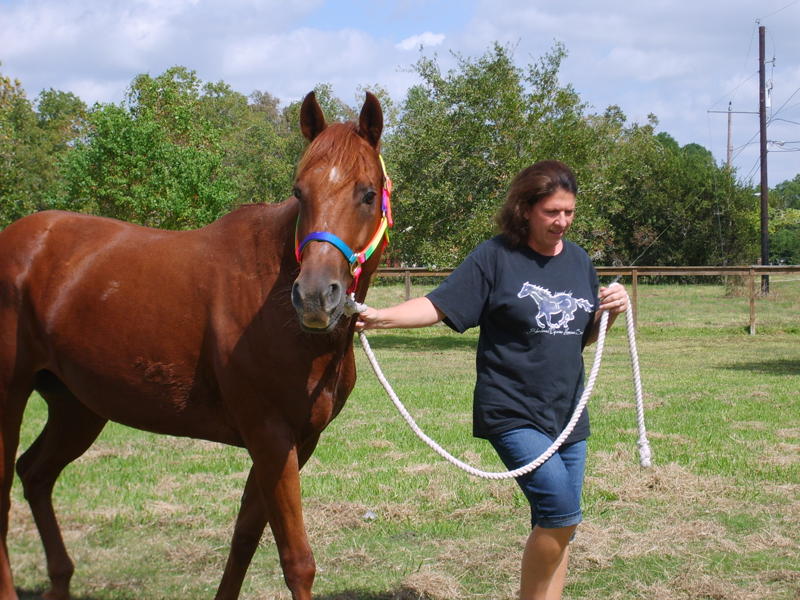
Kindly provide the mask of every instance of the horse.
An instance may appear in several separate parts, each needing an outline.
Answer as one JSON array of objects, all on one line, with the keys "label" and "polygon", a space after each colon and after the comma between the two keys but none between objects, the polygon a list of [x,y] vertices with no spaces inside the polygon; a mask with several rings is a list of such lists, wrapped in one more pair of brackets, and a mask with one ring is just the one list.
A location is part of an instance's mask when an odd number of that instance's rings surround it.
[{"label": "horse", "polygon": [[356,379],[353,345],[355,319],[344,314],[348,294],[362,302],[386,242],[391,218],[388,182],[379,149],[384,119],[378,98],[368,92],[356,122],[328,124],[313,92],[303,98],[299,127],[309,143],[297,166],[292,196],[280,204],[245,204],[203,228],[189,231],[156,230],[107,218],[56,211],[41,212],[24,217],[0,232],[0,543],[0,600],[17,600],[6,544],[13,473],[22,417],[29,396],[35,389],[47,402],[48,418],[42,432],[15,464],[45,551],[50,588],[43,595],[48,600],[67,600],[74,567],[65,547],[52,503],[52,488],[61,471],[89,448],[109,420],[156,433],[204,439],[245,448],[252,459],[232,537],[228,558],[215,596],[217,600],[237,599],[248,567],[267,523],[273,532],[286,586],[295,600],[310,600],[316,566],[303,521],[299,472],[315,448],[323,430],[342,409]]},{"label": "horse", "polygon": [[[592,310],[592,304],[582,298],[574,298],[571,294],[562,292],[554,294],[545,288],[530,283],[526,281],[518,293],[518,298],[529,296],[534,299],[538,307],[538,312],[536,316],[536,323],[544,329],[545,325],[542,319],[546,321],[547,329],[554,330],[567,327],[568,323],[574,319],[574,314],[579,307],[588,312]],[[563,315],[557,324],[552,324],[552,317],[559,313]]]}]

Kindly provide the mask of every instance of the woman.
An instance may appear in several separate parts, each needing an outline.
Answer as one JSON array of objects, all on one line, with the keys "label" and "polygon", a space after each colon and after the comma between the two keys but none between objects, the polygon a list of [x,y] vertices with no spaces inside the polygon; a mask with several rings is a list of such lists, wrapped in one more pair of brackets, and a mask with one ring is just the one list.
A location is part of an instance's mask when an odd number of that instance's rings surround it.
[{"label": "woman", "polygon": [[[624,286],[599,287],[597,275],[585,250],[564,238],[575,216],[577,184],[572,170],[559,161],[541,161],[521,171],[513,181],[497,218],[501,234],[479,245],[441,285],[426,296],[384,309],[367,308],[360,314],[357,329],[423,327],[442,321],[460,333],[473,326],[480,326],[476,363],[477,374],[473,407],[473,433],[489,440],[509,470],[529,463],[549,447],[568,422],[583,390],[583,348],[597,339],[600,325],[599,311],[609,311],[608,327],[629,306]],[[539,468],[517,480],[531,506],[532,528],[522,558],[520,600],[560,600],[567,572],[568,543],[582,518],[580,505],[589,423],[586,410],[559,451]]]}]

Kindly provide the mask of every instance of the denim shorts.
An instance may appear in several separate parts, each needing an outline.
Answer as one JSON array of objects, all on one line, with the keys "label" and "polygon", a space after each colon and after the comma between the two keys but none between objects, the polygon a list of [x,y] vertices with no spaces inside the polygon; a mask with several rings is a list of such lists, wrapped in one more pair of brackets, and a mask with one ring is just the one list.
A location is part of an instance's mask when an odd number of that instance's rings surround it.
[{"label": "denim shorts", "polygon": [[[583,440],[563,446],[542,465],[530,473],[517,478],[517,482],[530,503],[532,528],[537,525],[544,528],[558,528],[576,525],[583,519],[580,504],[586,456],[587,441]],[[550,437],[530,427],[523,427],[492,436],[489,440],[508,469],[512,470],[528,464],[542,454],[554,442]]]}]

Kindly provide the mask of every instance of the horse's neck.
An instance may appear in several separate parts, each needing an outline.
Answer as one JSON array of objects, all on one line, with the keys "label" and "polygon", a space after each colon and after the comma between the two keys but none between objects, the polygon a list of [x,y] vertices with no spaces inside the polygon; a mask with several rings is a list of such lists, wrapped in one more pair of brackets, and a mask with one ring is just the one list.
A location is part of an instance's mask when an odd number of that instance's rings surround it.
[{"label": "horse's neck", "polygon": [[243,253],[254,253],[251,259],[255,268],[274,267],[288,263],[291,267],[295,266],[294,255],[294,233],[299,206],[294,198],[275,204],[252,204],[242,206],[221,218],[210,226],[223,238],[222,242],[231,247],[238,246]]},{"label": "horse's neck", "polygon": [[547,297],[545,293],[541,289],[537,288],[532,288],[528,293],[528,295],[535,299],[535,300],[540,301]]}]

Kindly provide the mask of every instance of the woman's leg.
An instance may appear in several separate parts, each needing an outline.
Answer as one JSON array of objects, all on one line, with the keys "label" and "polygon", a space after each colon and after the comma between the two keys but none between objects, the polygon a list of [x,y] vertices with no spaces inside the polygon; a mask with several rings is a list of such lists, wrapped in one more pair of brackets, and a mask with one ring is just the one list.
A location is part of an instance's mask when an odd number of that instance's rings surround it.
[{"label": "woman's leg", "polygon": [[[568,561],[568,545],[577,525],[581,520],[580,500],[586,452],[586,441],[581,441],[563,447],[539,468],[517,480],[531,507],[533,529],[528,539],[522,561],[521,586],[521,600],[560,600],[566,577]],[[508,468],[516,468],[529,462],[541,454],[553,442],[549,437],[531,428],[520,428],[489,439]]]},{"label": "woman's leg", "polygon": [[536,526],[529,536],[523,554],[521,572],[520,600],[561,600],[563,590],[565,585],[569,553],[569,541],[577,526],[570,526],[561,528],[549,529]]}]

